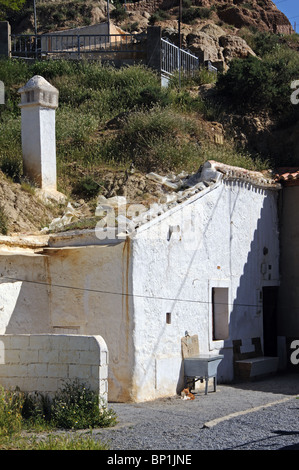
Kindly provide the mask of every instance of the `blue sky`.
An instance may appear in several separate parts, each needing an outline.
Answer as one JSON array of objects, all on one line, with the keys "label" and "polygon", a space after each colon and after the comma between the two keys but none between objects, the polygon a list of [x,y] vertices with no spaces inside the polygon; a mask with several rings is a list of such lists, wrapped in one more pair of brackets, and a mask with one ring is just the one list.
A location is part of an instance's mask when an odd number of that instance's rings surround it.
[{"label": "blue sky", "polygon": [[[299,0],[273,0],[273,2],[277,7],[277,8],[285,14],[289,19],[292,25],[293,25],[296,20],[297,25],[299,25]],[[298,28],[297,26],[297,30],[298,32]]]}]

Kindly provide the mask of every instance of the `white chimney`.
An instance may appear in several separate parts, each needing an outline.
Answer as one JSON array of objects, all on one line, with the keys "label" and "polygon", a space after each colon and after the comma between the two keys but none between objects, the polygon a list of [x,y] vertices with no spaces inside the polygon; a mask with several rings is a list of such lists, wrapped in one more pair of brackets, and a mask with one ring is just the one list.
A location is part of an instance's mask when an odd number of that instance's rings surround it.
[{"label": "white chimney", "polygon": [[56,110],[58,106],[58,90],[54,87],[41,76],[33,76],[23,88],[19,89],[21,96],[21,101],[20,105],[21,111],[22,135],[23,167],[25,175],[40,188],[45,190],[56,191],[57,185],[56,152],[55,119]]}]

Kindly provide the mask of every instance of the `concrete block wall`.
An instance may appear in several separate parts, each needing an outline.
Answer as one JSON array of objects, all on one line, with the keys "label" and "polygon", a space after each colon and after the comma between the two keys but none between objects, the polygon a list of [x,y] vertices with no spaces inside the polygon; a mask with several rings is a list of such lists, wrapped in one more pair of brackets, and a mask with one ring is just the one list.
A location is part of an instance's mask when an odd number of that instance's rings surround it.
[{"label": "concrete block wall", "polygon": [[12,390],[18,387],[24,392],[38,392],[52,396],[62,387],[66,381],[71,381],[78,379],[91,389],[99,394],[101,398],[107,402],[108,398],[108,350],[105,342],[101,336],[95,336],[40,334],[33,334],[15,335],[0,335],[0,386]]}]

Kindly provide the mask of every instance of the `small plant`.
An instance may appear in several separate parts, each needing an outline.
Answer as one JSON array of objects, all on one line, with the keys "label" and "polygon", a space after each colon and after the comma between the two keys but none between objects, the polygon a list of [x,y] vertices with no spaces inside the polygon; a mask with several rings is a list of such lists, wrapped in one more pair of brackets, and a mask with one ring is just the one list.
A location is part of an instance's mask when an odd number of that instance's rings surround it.
[{"label": "small plant", "polygon": [[22,176],[23,170],[22,160],[16,156],[13,156],[9,154],[5,154],[1,157],[0,162],[0,168],[3,173],[7,176],[13,180],[18,182]]},{"label": "small plant", "polygon": [[99,184],[90,176],[85,176],[79,180],[76,184],[73,190],[73,194],[75,194],[89,200],[95,197],[99,194],[100,190],[101,189]]},{"label": "small plant", "polygon": [[41,426],[45,425],[45,423],[49,424],[51,420],[51,410],[52,402],[50,398],[46,395],[39,393],[36,392],[32,393],[23,393],[22,404],[22,417],[24,421],[32,426]]},{"label": "small plant", "polygon": [[122,26],[122,29],[127,32],[131,33],[137,30],[138,30],[139,26],[139,24],[136,20],[135,22],[127,24],[128,25]]},{"label": "small plant", "polygon": [[8,231],[8,217],[3,206],[1,204],[0,206],[0,233],[3,235],[7,235]]},{"label": "small plant", "polygon": [[28,181],[27,180],[23,180],[21,183],[21,190],[31,195],[34,195],[35,193],[36,188]]},{"label": "small plant", "polygon": [[[36,392],[32,393],[25,393],[17,389],[12,392],[0,387],[0,450],[92,450],[107,450],[108,446],[92,436],[91,429],[97,427],[106,427],[115,425],[117,421],[115,412],[102,403],[97,393],[92,391],[78,380],[65,385],[62,389],[58,391],[54,398]],[[55,435],[23,437],[21,430],[34,431],[45,431],[52,432],[55,428],[76,430],[83,429],[90,429],[90,434]]]},{"label": "small plant", "polygon": [[5,391],[3,387],[0,387],[0,436],[1,438],[12,435],[16,432],[20,431],[22,423],[22,417],[21,413],[22,407],[22,400],[20,395],[14,393],[9,391]]},{"label": "small plant", "polygon": [[211,16],[213,10],[210,8],[201,7],[197,7],[195,8],[191,7],[189,8],[183,8],[182,16],[182,20],[184,24],[185,23],[189,24],[194,22],[197,18],[202,19],[209,19]]},{"label": "small plant", "polygon": [[111,14],[110,14],[112,18],[116,20],[117,22],[121,22],[128,18],[128,15],[124,7],[120,4],[116,4],[116,6],[114,10],[112,10]]},{"label": "small plant", "polygon": [[153,13],[149,19],[149,23],[150,25],[154,25],[157,22],[170,19],[170,15],[166,11],[159,9],[157,11]]},{"label": "small plant", "polygon": [[68,383],[57,393],[53,401],[51,415],[51,419],[55,427],[67,429],[82,429],[98,427],[107,427],[116,424],[116,417],[114,411],[108,409],[104,404],[100,402],[98,395],[77,380],[73,381],[75,382]]}]

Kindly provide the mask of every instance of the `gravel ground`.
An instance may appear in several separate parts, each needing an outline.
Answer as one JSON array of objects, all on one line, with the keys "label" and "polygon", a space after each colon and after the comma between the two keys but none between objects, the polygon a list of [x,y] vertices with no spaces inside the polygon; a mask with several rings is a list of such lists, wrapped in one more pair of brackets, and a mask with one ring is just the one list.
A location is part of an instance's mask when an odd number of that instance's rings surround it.
[{"label": "gravel ground", "polygon": [[296,398],[299,394],[299,374],[290,374],[244,384],[233,385],[218,385],[216,393],[210,392],[206,396],[202,390],[195,394],[195,401],[183,400],[178,396],[137,404],[127,404],[113,403],[109,405],[117,413],[119,422],[116,427],[102,430],[97,429],[93,431],[94,436],[110,444],[110,450],[158,450],[180,451],[193,450],[275,450],[286,449],[299,450],[299,402]]}]

